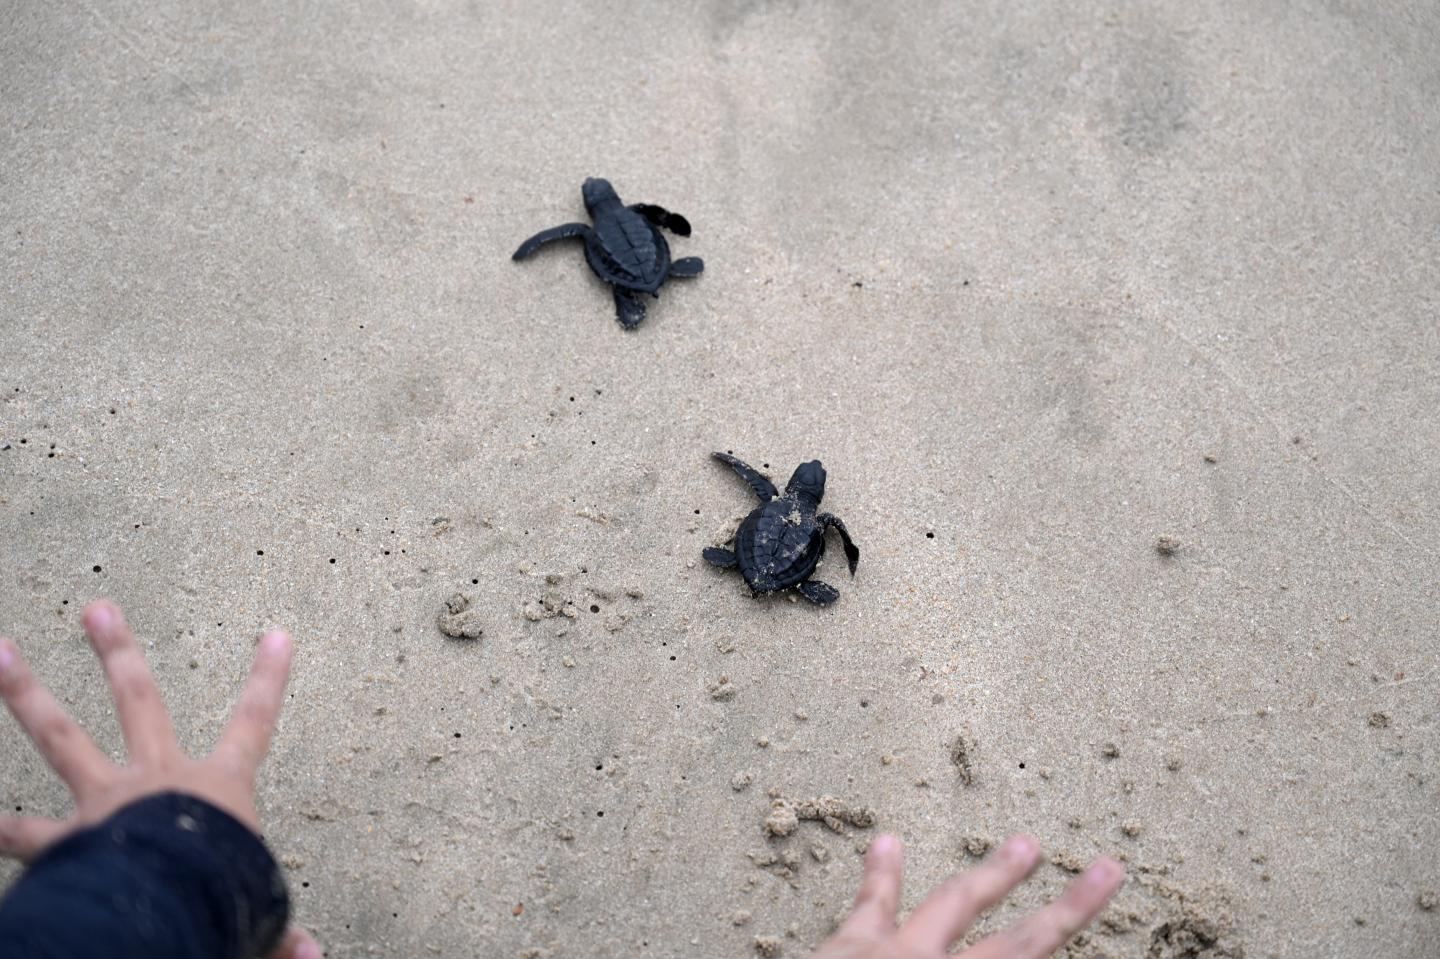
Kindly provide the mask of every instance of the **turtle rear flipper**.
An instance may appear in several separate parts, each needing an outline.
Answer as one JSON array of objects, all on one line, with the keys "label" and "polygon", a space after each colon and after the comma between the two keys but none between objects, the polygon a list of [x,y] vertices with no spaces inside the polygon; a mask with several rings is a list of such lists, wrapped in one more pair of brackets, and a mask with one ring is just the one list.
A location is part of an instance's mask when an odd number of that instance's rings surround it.
[{"label": "turtle rear flipper", "polygon": [[670,270],[670,276],[678,278],[690,278],[700,275],[704,268],[703,260],[698,257],[686,257],[672,262]]},{"label": "turtle rear flipper", "polygon": [[617,316],[617,320],[623,328],[628,330],[636,328],[645,318],[646,314],[645,303],[619,287],[613,287]]},{"label": "turtle rear flipper", "polygon": [[767,502],[778,496],[778,491],[772,482],[766,477],[739,459],[727,453],[713,452],[712,456],[718,460],[727,464],[749,485],[762,502]]},{"label": "turtle rear flipper", "polygon": [[721,568],[733,568],[738,566],[738,558],[734,552],[718,547],[708,547],[701,551],[703,558],[712,565]]},{"label": "turtle rear flipper", "polygon": [[538,233],[525,241],[515,252],[512,256],[513,260],[522,260],[533,254],[544,244],[555,240],[576,237],[588,239],[592,231],[589,225],[581,223],[567,223]]},{"label": "turtle rear flipper", "polygon": [[814,580],[807,580],[797,585],[798,591],[809,601],[819,606],[827,606],[838,600],[840,594],[837,589],[825,583]]}]

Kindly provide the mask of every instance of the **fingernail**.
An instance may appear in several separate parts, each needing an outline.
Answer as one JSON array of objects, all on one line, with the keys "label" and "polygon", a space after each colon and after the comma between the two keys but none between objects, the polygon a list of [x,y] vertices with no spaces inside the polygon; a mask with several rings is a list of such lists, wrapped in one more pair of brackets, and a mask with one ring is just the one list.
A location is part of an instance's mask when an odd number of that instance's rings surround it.
[{"label": "fingernail", "polygon": [[85,620],[89,627],[98,631],[108,630],[113,624],[115,619],[115,610],[107,603],[99,602],[92,605],[86,612]]},{"label": "fingernail", "polygon": [[1102,858],[1090,866],[1083,875],[1084,884],[1094,887],[1107,885],[1123,874],[1123,867],[1113,860],[1106,858]]},{"label": "fingernail", "polygon": [[1027,862],[1033,859],[1038,852],[1038,848],[1033,840],[1026,836],[1013,836],[1002,845],[1000,852],[1003,857],[1014,862]]},{"label": "fingernail", "polygon": [[318,945],[312,941],[306,940],[301,943],[295,950],[295,959],[323,959],[321,951]]},{"label": "fingernail", "polygon": [[263,636],[261,643],[262,649],[268,654],[278,654],[284,652],[290,644],[290,639],[286,633],[279,631],[272,631]]},{"label": "fingernail", "polygon": [[0,640],[0,673],[7,671],[13,664],[16,659],[16,651],[9,640]]},{"label": "fingernail", "polygon": [[882,834],[871,841],[870,850],[878,856],[884,856],[892,854],[897,847],[897,841],[894,836],[887,834]]}]

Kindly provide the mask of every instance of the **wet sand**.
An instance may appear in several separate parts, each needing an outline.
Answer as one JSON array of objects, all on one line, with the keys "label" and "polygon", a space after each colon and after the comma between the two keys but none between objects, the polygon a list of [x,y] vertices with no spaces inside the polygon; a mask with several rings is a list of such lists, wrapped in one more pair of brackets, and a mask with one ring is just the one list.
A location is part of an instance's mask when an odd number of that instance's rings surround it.
[{"label": "wet sand", "polygon": [[[213,743],[262,627],[286,625],[300,642],[291,700],[263,775],[261,808],[303,921],[336,956],[747,956],[760,944],[802,958],[846,906],[868,836],[894,830],[909,844],[908,900],[1012,831],[1032,831],[1054,855],[1016,906],[1054,894],[1074,866],[1102,852],[1126,859],[1134,879],[1072,956],[1433,956],[1440,947],[1435,568],[1440,520],[1440,232],[1440,14],[1429,4],[1310,3],[1254,10],[1187,4],[702,3],[241,5],[61,2],[17,6],[0,38],[0,276],[0,624],[111,751],[120,737],[77,620],[84,601],[105,594],[130,611],[187,744]],[[802,459],[821,458],[830,474],[825,506],[845,520],[863,553],[853,581],[834,557],[820,573],[843,594],[825,611],[783,598],[758,602],[698,557],[752,494],[707,454],[728,449],[783,480]],[[626,200],[669,206],[695,226],[672,250],[706,259],[703,277],[666,286],[642,328],[626,334],[575,246],[512,264],[513,247],[539,229],[583,217],[578,185],[608,175]],[[7,724],[0,799],[25,811],[62,813],[66,794]],[[795,818],[825,796],[872,816]]]}]

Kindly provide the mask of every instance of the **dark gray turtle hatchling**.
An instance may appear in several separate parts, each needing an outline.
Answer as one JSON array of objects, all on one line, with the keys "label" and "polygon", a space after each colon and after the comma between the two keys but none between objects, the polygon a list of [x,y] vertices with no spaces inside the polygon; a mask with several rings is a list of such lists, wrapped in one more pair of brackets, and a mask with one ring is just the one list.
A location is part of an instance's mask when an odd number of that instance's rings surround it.
[{"label": "dark gray turtle hatchling", "polygon": [[594,224],[569,223],[543,231],[528,239],[517,249],[512,258],[518,261],[530,256],[544,244],[557,239],[582,238],[585,243],[586,258],[593,272],[613,289],[618,321],[626,330],[637,327],[645,319],[646,307],[638,295],[647,294],[657,297],[660,286],[670,277],[693,278],[703,272],[703,261],[695,256],[672,261],[668,244],[659,228],[663,227],[680,236],[689,236],[692,228],[684,217],[651,204],[623,205],[609,181],[597,178],[587,178],[582,187],[582,197]]},{"label": "dark gray turtle hatchling", "polygon": [[826,472],[818,459],[798,466],[782,495],[768,478],[733,456],[717,452],[711,455],[730,466],[755,491],[761,502],[739,526],[734,539],[734,551],[713,547],[702,550],[705,560],[720,568],[738,567],[754,596],[795,587],[807,600],[825,607],[840,597],[838,589],[810,578],[824,554],[826,529],[834,529],[841,538],[852,577],[856,570],[860,554],[843,523],[834,515],[817,511],[824,494]]}]

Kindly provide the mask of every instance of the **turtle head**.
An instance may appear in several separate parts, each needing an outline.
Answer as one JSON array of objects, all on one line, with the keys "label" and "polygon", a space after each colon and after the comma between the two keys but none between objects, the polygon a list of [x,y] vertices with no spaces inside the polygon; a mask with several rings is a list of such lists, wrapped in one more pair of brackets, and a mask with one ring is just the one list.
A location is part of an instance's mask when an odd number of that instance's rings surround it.
[{"label": "turtle head", "polygon": [[794,496],[817,507],[823,498],[826,479],[826,473],[820,461],[814,460],[799,465],[786,486],[786,494]]},{"label": "turtle head", "polygon": [[587,210],[593,213],[596,209],[609,203],[618,203],[618,197],[611,183],[607,179],[591,177],[585,180],[582,186],[582,195]]}]

